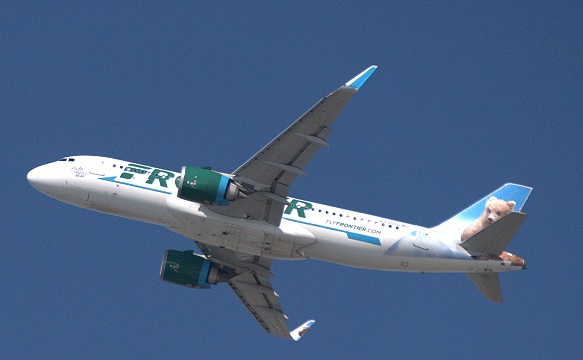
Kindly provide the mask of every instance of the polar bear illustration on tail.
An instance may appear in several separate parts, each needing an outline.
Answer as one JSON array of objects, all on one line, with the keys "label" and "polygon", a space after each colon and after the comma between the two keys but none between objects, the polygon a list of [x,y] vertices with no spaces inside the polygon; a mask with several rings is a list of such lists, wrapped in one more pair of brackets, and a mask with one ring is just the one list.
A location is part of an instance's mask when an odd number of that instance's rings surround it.
[{"label": "polar bear illustration on tail", "polygon": [[464,241],[475,235],[477,233],[503,217],[513,211],[516,204],[515,201],[505,201],[492,196],[487,201],[483,212],[478,219],[477,219],[461,233],[461,240]]}]

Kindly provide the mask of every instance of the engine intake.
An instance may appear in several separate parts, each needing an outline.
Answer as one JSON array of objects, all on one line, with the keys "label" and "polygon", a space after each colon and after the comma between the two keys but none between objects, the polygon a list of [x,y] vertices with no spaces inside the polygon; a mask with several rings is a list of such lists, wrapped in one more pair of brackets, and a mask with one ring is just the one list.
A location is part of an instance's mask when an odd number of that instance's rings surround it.
[{"label": "engine intake", "polygon": [[165,251],[161,267],[160,274],[161,279],[169,282],[189,287],[201,289],[206,289],[213,285],[217,284],[219,280],[219,270],[209,261],[202,256],[193,253],[193,251],[181,251],[169,249]]},{"label": "engine intake", "polygon": [[246,197],[235,181],[217,172],[207,169],[193,167],[187,166],[183,166],[180,179],[178,185],[178,197],[185,200],[214,205],[228,205],[229,201],[233,201],[241,197]]}]

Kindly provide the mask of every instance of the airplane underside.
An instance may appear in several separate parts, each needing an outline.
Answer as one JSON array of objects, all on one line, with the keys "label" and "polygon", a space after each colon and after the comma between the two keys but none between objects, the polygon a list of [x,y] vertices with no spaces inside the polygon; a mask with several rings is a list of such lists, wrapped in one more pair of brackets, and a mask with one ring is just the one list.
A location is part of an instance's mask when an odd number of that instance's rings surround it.
[{"label": "airplane underside", "polygon": [[282,338],[299,340],[316,321],[310,319],[291,332],[286,325],[287,317],[270,282],[272,259],[289,260],[315,259],[360,268],[390,271],[421,272],[464,272],[489,301],[502,302],[498,272],[525,269],[525,260],[504,250],[527,216],[521,211],[532,189],[524,185],[505,184],[458,214],[435,227],[423,227],[289,197],[289,188],[298,176],[305,176],[304,168],[319,149],[327,146],[332,124],[345,105],[377,68],[373,65],[319,101],[253,156],[230,173],[222,173],[207,167],[184,166],[180,173],[122,160],[96,156],[71,156],[37,167],[28,173],[27,178],[32,186],[41,192],[60,201],[91,210],[163,226],[194,241],[201,253],[168,249],[164,254],[160,274],[162,280],[192,288],[206,289],[221,282],[227,283],[241,302],[264,330]]}]

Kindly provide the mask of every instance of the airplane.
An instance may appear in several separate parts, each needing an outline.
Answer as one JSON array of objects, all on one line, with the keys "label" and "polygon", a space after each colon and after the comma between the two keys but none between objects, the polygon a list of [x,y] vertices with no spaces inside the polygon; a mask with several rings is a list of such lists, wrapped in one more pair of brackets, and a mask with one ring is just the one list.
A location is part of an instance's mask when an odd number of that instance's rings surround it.
[{"label": "airplane", "polygon": [[316,259],[358,268],[424,273],[429,272],[464,272],[489,301],[503,302],[498,272],[526,269],[526,261],[504,250],[527,216],[521,210],[533,188],[508,182],[451,218],[434,227],[426,227],[334,207],[288,196],[289,187],[297,177],[306,175],[304,169],[318,149],[329,146],[330,126],[345,105],[378,67],[374,64],[322,99],[248,160],[231,173],[225,173],[206,167],[185,166],[178,172],[118,159],[95,156],[71,156],[31,169],[26,178],[35,189],[53,198],[78,207],[163,226],[194,241],[202,253],[167,249],[164,254],[159,277],[168,282],[198,289],[206,289],[225,281],[265,331],[281,338],[299,340],[316,321],[310,320],[290,332],[286,324],[287,317],[270,282],[272,260],[295,260]]}]

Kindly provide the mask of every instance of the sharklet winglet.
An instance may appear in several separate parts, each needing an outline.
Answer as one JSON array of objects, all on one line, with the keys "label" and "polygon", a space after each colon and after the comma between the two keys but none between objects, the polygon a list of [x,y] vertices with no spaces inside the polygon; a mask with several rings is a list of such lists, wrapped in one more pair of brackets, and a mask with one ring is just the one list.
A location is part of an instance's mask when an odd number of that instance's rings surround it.
[{"label": "sharklet winglet", "polygon": [[293,340],[298,341],[300,340],[315,322],[315,320],[309,320],[294,330],[290,332],[290,336],[291,336]]},{"label": "sharklet winglet", "polygon": [[368,68],[352,79],[345,84],[345,86],[346,86],[358,89],[361,87],[377,68],[379,66],[375,65],[373,65]]}]

